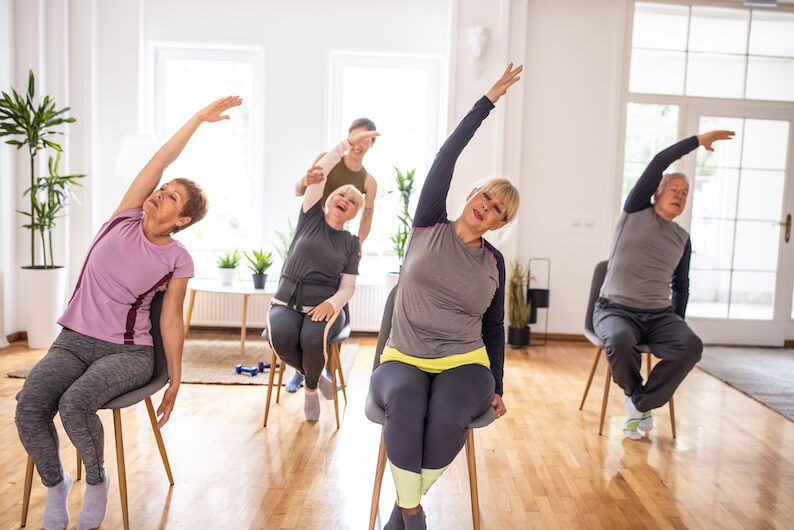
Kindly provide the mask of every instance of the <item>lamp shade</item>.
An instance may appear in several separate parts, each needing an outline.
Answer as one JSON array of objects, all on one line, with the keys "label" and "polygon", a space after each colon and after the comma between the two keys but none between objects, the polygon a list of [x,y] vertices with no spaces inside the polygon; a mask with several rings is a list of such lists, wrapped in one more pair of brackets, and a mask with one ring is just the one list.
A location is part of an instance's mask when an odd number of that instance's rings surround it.
[{"label": "lamp shade", "polygon": [[126,177],[135,177],[154,154],[156,152],[157,146],[154,136],[148,133],[130,133],[125,136],[116,162],[115,171],[115,176]]}]

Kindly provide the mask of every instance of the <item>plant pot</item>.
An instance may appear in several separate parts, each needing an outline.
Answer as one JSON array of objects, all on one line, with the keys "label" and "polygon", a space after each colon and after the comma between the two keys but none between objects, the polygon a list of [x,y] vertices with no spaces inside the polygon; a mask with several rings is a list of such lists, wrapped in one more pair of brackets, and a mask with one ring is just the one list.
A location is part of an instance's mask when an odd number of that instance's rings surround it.
[{"label": "plant pot", "polygon": [[56,322],[63,312],[65,303],[67,272],[65,267],[59,267],[50,269],[23,267],[21,271],[21,283],[24,294],[25,304],[25,328],[27,332],[28,344],[30,348],[37,349],[49,348],[59,333],[61,328]]},{"label": "plant pot", "polygon": [[263,273],[253,273],[252,276],[255,289],[264,289],[266,284],[267,274]]},{"label": "plant pot", "polygon": [[550,289],[538,289],[532,288],[528,290],[528,299],[531,301],[533,309],[538,308],[548,308],[550,303]]},{"label": "plant pot", "polygon": [[508,344],[515,348],[521,348],[529,346],[530,342],[530,327],[528,326],[524,328],[520,328],[508,327]]},{"label": "plant pot", "polygon": [[222,286],[232,286],[236,272],[236,269],[228,268],[219,268],[218,270],[219,274],[220,282]]}]

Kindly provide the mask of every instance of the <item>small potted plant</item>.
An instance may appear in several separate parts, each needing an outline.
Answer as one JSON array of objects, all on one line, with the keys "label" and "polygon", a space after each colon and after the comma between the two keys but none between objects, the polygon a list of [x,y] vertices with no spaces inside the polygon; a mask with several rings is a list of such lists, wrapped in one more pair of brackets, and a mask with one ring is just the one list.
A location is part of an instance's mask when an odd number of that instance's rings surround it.
[{"label": "small potted plant", "polygon": [[226,286],[231,286],[234,280],[235,273],[240,261],[240,255],[236,249],[232,253],[221,256],[218,260],[219,273],[221,285]]},{"label": "small potted plant", "polygon": [[522,348],[528,346],[530,342],[530,330],[528,323],[531,311],[531,301],[527,299],[527,284],[529,279],[529,275],[520,262],[514,261],[511,265],[511,272],[509,284],[509,319],[510,323],[508,331],[508,343],[515,348]]},{"label": "small potted plant", "polygon": [[[401,269],[405,255],[413,221],[410,211],[410,201],[414,190],[415,176],[415,169],[411,169],[403,173],[399,168],[395,167],[395,183],[399,207],[397,218],[396,231],[390,238],[393,245],[393,249],[397,255],[399,268]],[[396,284],[396,275],[394,275],[395,279]]]},{"label": "small potted plant", "polygon": [[267,276],[265,273],[273,264],[272,252],[267,252],[252,250],[253,257],[247,253],[243,253],[249,262],[248,268],[253,272],[252,276],[255,289],[264,289]]}]

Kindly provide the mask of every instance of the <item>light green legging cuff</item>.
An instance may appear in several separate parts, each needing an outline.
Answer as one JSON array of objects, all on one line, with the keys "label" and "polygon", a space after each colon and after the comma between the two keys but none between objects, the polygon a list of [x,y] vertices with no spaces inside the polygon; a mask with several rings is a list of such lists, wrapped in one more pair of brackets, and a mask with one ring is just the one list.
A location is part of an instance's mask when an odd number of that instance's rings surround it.
[{"label": "light green legging cuff", "polygon": [[397,503],[400,508],[413,508],[419,505],[422,497],[445,471],[448,466],[440,469],[421,469],[421,473],[417,473],[401,469],[389,461],[390,466],[394,480],[397,493]]}]

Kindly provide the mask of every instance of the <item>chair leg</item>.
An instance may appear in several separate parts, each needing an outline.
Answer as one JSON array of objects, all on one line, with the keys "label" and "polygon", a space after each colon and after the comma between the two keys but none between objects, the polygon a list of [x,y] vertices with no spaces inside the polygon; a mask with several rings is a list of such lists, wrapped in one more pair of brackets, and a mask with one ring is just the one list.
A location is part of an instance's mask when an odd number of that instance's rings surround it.
[{"label": "chair leg", "polygon": [[337,385],[337,362],[338,358],[334,355],[332,355],[332,361],[331,359],[332,366],[331,373],[332,391],[335,413],[337,430],[340,428],[339,410],[338,397],[338,391],[336,391]]},{"label": "chair leg", "polygon": [[27,459],[24,483],[23,497],[21,519],[20,526],[25,528],[27,519],[32,484],[34,464],[32,458],[28,455]]},{"label": "chair leg", "polygon": [[382,430],[380,439],[380,443],[376,468],[375,480],[374,482],[369,523],[369,530],[374,530],[375,523],[377,518],[382,481],[385,470],[387,457],[385,448],[384,435]]},{"label": "chair leg", "polygon": [[472,428],[467,431],[466,446],[466,455],[467,459],[470,485],[472,517],[474,530],[480,530],[479,502],[475,452],[474,439],[474,434]]},{"label": "chair leg", "polygon": [[272,394],[275,371],[276,361],[276,356],[274,352],[271,358],[271,368],[269,372],[268,381],[268,386],[267,393],[265,410],[264,415],[263,426],[266,427],[269,414],[269,410]]},{"label": "chair leg", "polygon": [[672,436],[675,440],[676,436],[676,425],[675,414],[674,401],[672,396],[668,402],[669,408],[672,433]]},{"label": "chair leg", "polygon": [[152,402],[150,397],[146,397],[145,401],[149,417],[160,454],[170,485],[174,486],[174,481],[169,461],[161,434]]},{"label": "chair leg", "polygon": [[280,403],[280,391],[282,387],[283,376],[285,369],[285,363],[279,359],[274,354],[274,359],[271,364],[271,372],[276,369],[275,366],[277,361],[279,364],[279,371],[277,387],[276,403]]},{"label": "chair leg", "polygon": [[123,521],[123,526],[125,530],[129,530],[129,523],[128,502],[126,478],[126,472],[124,456],[123,439],[120,409],[113,409],[113,415],[115,436],[117,460],[119,489],[120,493]]},{"label": "chair leg", "polygon": [[606,363],[605,383],[603,396],[601,409],[599,429],[598,435],[602,435],[609,394],[610,389],[611,377],[611,371],[608,363]]},{"label": "chair leg", "polygon": [[579,410],[582,410],[588,394],[595,372],[600,359],[602,349],[598,347],[591,369],[580,404]]},{"label": "chair leg", "polygon": [[77,481],[81,480],[82,472],[82,462],[81,457],[79,453],[80,452],[76,450],[76,479]]},{"label": "chair leg", "polygon": [[649,378],[651,373],[652,363],[652,356],[650,352],[645,353],[647,361],[646,366],[646,383]]},{"label": "chair leg", "polygon": [[341,364],[341,344],[334,344],[334,353],[336,365],[340,381],[341,388],[344,399],[346,405],[347,403],[346,390],[346,385]]}]

